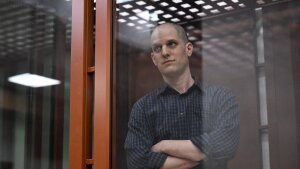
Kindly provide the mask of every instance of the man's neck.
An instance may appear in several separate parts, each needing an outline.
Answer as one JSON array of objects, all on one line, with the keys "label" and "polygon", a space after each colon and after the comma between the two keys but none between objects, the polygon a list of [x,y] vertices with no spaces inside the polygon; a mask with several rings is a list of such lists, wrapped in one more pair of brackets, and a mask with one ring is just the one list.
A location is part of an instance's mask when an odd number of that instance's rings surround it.
[{"label": "man's neck", "polygon": [[171,87],[181,94],[186,92],[194,83],[194,79],[192,77],[190,73],[188,74],[177,77],[164,77],[164,81]]}]

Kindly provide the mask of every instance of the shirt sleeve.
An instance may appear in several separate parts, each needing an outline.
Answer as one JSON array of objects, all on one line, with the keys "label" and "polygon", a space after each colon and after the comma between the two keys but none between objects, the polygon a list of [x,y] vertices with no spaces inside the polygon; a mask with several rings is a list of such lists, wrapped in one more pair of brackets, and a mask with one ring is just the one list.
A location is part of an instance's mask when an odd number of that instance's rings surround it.
[{"label": "shirt sleeve", "polygon": [[215,119],[214,119],[212,124],[213,128],[211,131],[192,138],[191,141],[206,155],[206,159],[203,161],[207,161],[207,163],[215,161],[227,161],[233,157],[238,147],[239,139],[239,120],[238,107],[234,96],[231,91],[227,89],[221,88],[213,95],[210,106],[214,115]]},{"label": "shirt sleeve", "polygon": [[154,143],[154,136],[151,128],[150,123],[145,114],[137,103],[133,107],[128,125],[128,131],[127,136],[125,142],[125,148],[127,161],[127,165],[129,169],[158,169],[162,166],[166,159],[168,155],[161,153],[151,152],[151,148]]}]

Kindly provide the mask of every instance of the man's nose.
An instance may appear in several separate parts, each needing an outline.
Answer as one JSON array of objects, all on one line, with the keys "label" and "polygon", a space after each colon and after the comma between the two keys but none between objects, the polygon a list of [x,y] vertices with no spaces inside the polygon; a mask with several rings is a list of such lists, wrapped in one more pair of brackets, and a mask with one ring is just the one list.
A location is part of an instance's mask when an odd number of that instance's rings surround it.
[{"label": "man's nose", "polygon": [[163,45],[162,48],[162,56],[164,57],[168,57],[169,55],[169,51],[166,45]]}]

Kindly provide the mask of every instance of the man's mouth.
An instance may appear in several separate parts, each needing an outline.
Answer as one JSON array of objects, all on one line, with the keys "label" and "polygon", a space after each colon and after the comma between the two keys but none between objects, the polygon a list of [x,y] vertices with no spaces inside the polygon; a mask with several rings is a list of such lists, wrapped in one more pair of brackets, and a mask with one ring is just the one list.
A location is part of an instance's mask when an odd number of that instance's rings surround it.
[{"label": "man's mouth", "polygon": [[176,60],[167,60],[163,62],[163,64],[167,64],[175,61]]}]

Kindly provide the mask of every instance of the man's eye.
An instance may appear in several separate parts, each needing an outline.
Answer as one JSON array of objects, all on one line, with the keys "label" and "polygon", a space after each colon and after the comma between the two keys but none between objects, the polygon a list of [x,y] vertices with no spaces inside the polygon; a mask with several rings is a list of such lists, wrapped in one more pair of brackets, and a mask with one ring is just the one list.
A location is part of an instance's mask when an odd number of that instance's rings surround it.
[{"label": "man's eye", "polygon": [[161,50],[161,46],[153,46],[152,48],[153,52],[157,53],[161,52],[162,48]]},{"label": "man's eye", "polygon": [[167,45],[168,47],[173,48],[177,46],[177,43],[172,41],[170,42],[168,42]]}]

